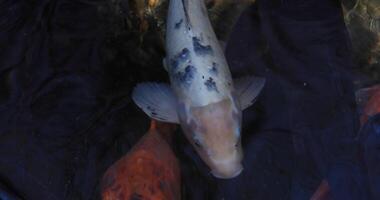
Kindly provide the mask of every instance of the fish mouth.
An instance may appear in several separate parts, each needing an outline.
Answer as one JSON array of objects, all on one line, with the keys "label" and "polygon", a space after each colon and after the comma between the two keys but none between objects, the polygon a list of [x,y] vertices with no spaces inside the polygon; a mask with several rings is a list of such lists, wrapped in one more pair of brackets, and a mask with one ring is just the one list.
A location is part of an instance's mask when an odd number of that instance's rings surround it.
[{"label": "fish mouth", "polygon": [[226,173],[222,173],[214,170],[211,171],[211,173],[214,177],[222,179],[229,179],[234,178],[241,174],[241,173],[243,170],[244,169],[242,165],[241,164],[238,168],[231,173],[230,172]]}]

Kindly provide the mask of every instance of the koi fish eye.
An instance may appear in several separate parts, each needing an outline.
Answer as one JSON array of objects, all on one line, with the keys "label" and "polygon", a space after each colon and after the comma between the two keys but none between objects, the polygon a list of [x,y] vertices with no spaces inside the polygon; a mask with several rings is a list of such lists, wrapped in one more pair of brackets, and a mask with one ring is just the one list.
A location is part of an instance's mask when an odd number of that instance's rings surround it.
[{"label": "koi fish eye", "polygon": [[241,138],[240,133],[241,130],[239,126],[235,128],[235,134],[236,134],[238,139],[236,141],[234,147],[237,148],[239,147],[241,143],[240,142],[240,136]]},{"label": "koi fish eye", "polygon": [[196,147],[201,148],[202,148],[202,146],[199,140],[195,138],[194,139],[194,143]]}]

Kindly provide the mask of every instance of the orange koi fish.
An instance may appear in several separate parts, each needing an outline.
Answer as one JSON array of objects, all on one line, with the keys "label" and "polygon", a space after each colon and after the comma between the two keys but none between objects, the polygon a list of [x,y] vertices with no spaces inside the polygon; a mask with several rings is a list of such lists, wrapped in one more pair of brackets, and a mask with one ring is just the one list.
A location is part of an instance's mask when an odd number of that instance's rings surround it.
[{"label": "orange koi fish", "polygon": [[102,188],[102,200],[135,200],[139,199],[144,200],[180,200],[180,170],[178,161],[170,146],[171,134],[176,130],[177,125],[159,122],[152,120],[150,129],[130,151],[107,170],[101,182]]}]

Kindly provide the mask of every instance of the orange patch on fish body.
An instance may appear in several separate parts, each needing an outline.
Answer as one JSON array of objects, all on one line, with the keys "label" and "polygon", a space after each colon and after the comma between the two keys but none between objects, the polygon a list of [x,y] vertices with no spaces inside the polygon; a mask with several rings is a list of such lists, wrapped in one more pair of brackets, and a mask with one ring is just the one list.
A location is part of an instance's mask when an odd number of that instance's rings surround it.
[{"label": "orange patch on fish body", "polygon": [[216,156],[216,159],[222,159],[225,155],[225,153],[232,152],[232,149],[224,152],[223,150],[227,147],[234,147],[228,144],[232,141],[236,141],[237,137],[233,131],[234,123],[232,120],[232,107],[231,102],[227,100],[222,101],[217,103],[209,104],[208,106],[192,108],[191,110],[195,119],[199,120],[200,127],[201,131],[199,132],[203,133],[203,143],[208,147],[214,150],[216,152],[212,153]]},{"label": "orange patch on fish body", "polygon": [[241,111],[234,111],[232,103],[230,99],[226,99],[219,102],[200,107],[194,107],[190,108],[190,111],[192,118],[188,128],[185,128],[185,132],[187,137],[193,144],[198,153],[211,169],[214,176],[221,178],[231,178],[237,176],[243,170],[241,163],[243,157],[240,142],[240,131],[239,129],[240,125]]}]

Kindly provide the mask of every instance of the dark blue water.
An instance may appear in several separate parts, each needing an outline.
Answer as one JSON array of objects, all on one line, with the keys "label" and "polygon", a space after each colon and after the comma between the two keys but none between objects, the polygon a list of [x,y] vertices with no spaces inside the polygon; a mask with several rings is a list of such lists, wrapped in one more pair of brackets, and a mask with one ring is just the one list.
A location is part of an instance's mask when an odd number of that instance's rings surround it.
[{"label": "dark blue water", "polygon": [[[131,102],[130,91],[136,83],[148,80],[155,81],[167,81],[167,75],[161,65],[163,53],[158,47],[157,38],[148,34],[140,47],[135,34],[126,30],[115,36],[110,37],[110,18],[105,1],[80,1],[62,0],[19,1],[1,0],[0,8],[0,199],[99,199],[99,181],[106,168],[128,151],[147,130],[150,120]],[[181,163],[183,199],[291,199],[298,200],[309,199],[322,180],[327,180],[331,188],[331,196],[338,200],[380,199],[379,155],[379,116],[372,118],[360,132],[355,103],[352,69],[355,68],[349,36],[343,21],[340,3],[336,0],[258,0],[257,5],[248,9],[240,19],[227,46],[227,57],[234,77],[250,74],[267,78],[266,85],[256,104],[244,112],[242,140],[245,156],[243,173],[235,179],[221,180],[214,179],[180,132],[175,135],[175,151]],[[125,5],[122,15],[129,11]],[[151,47],[157,47],[156,53]]]}]

